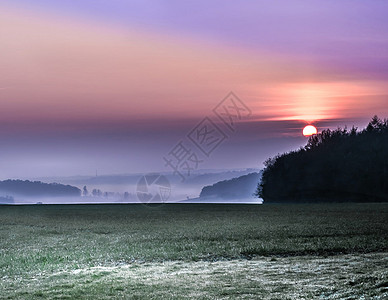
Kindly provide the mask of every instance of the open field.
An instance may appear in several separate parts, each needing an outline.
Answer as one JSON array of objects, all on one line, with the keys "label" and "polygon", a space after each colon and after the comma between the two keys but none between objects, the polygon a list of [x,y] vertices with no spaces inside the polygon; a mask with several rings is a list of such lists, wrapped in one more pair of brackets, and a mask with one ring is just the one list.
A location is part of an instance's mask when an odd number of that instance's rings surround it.
[{"label": "open field", "polygon": [[84,298],[115,299],[178,299],[191,298],[234,299],[238,298],[255,299],[310,299],[315,298],[348,299],[382,299],[388,295],[388,204],[243,205],[219,205],[181,204],[150,207],[139,205],[72,205],[0,206],[0,274],[1,280],[0,299]]}]

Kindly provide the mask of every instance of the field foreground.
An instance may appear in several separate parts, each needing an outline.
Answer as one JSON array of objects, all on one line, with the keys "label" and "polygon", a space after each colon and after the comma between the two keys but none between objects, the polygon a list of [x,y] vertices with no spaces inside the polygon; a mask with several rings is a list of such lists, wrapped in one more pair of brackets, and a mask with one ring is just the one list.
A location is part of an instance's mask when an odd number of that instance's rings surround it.
[{"label": "field foreground", "polygon": [[184,204],[150,207],[139,205],[70,205],[0,206],[0,278],[0,299],[92,299],[183,299],[187,298],[218,299],[311,299],[315,298],[330,299],[383,299],[388,297],[388,204],[249,205],[217,205]]}]

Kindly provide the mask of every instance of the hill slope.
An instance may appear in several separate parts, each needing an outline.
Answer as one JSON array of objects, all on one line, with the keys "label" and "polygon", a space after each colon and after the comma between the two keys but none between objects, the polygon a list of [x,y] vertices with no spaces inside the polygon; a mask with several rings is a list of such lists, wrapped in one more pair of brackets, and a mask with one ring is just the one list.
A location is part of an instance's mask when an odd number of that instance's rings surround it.
[{"label": "hill slope", "polygon": [[202,190],[199,197],[203,199],[207,198],[230,199],[236,199],[234,200],[252,198],[254,194],[257,185],[260,179],[260,174],[255,172],[235,178],[218,182],[210,186],[205,186]]},{"label": "hill slope", "polygon": [[4,195],[16,196],[39,197],[48,197],[71,196],[81,196],[81,190],[74,186],[66,185],[55,183],[44,183],[39,181],[19,180],[6,180],[4,181],[0,181],[0,193]]}]

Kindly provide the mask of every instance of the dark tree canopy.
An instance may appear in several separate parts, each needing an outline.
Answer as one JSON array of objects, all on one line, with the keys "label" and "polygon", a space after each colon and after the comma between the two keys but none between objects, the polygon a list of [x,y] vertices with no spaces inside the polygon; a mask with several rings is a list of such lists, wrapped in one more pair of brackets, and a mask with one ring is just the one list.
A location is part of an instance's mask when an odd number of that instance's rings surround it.
[{"label": "dark tree canopy", "polygon": [[359,132],[354,126],[351,130],[339,128],[335,130],[327,129],[316,135],[311,136],[304,148],[277,156],[266,161],[262,179],[255,194],[263,199],[265,203],[278,202],[350,201],[361,202],[375,202],[388,201],[388,119],[382,120],[375,116],[369,123],[366,128]]}]

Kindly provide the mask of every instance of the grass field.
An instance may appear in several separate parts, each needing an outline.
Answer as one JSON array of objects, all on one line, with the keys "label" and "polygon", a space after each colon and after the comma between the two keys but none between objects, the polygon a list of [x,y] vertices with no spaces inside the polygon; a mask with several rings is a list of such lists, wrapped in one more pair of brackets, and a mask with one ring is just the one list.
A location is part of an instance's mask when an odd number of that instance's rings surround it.
[{"label": "grass field", "polygon": [[0,299],[184,299],[188,298],[205,299],[323,299],[383,299],[388,296],[388,204],[241,205],[172,204],[157,207],[138,205],[68,205],[0,206],[0,278]]}]

